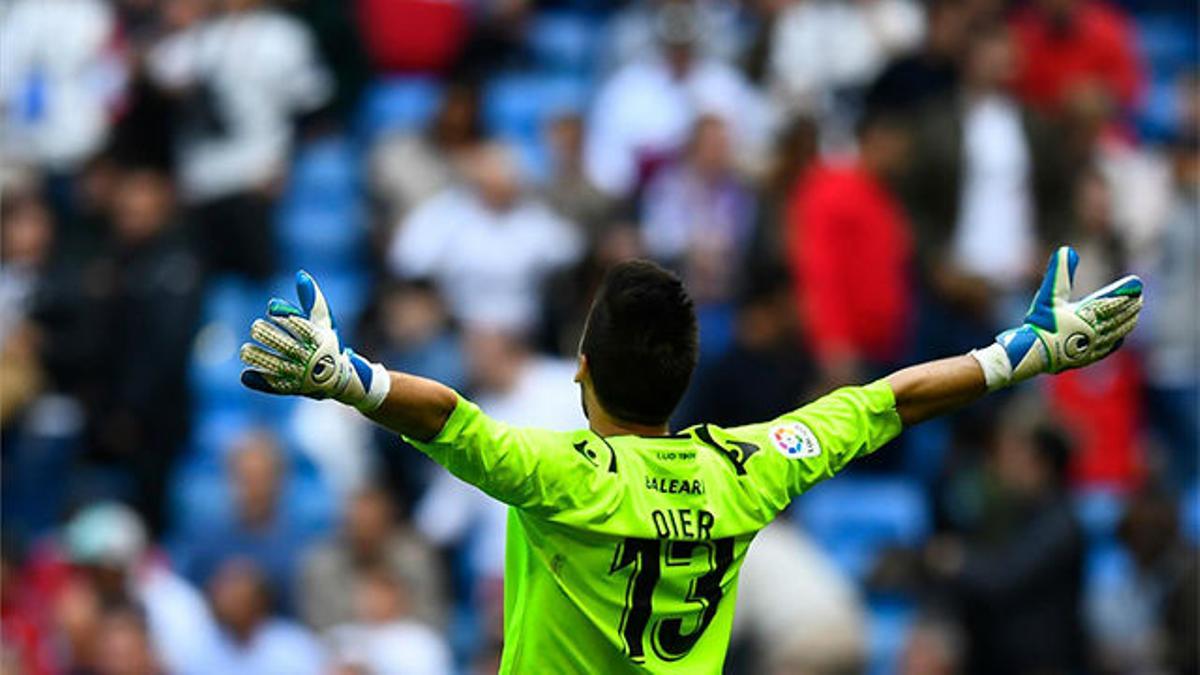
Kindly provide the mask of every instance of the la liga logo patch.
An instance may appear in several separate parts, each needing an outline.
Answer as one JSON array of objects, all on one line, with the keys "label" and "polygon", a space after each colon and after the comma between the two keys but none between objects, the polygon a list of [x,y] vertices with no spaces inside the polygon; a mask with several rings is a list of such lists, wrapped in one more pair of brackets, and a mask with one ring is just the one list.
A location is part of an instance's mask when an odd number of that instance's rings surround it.
[{"label": "la liga logo patch", "polygon": [[789,422],[773,426],[769,431],[770,441],[775,449],[789,459],[802,459],[818,456],[821,452],[821,448],[814,433],[804,424],[797,422]]}]

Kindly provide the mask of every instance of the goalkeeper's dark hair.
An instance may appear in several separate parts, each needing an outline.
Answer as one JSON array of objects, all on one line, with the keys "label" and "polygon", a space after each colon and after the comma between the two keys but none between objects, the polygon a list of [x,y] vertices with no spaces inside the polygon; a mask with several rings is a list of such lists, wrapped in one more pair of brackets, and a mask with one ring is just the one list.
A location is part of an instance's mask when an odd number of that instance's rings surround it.
[{"label": "goalkeeper's dark hair", "polygon": [[580,350],[587,359],[596,397],[608,413],[623,421],[641,424],[660,424],[666,422],[683,396],[698,361],[698,330],[694,306],[681,281],[676,275],[649,261],[634,260],[618,264],[609,271],[592,305]]}]

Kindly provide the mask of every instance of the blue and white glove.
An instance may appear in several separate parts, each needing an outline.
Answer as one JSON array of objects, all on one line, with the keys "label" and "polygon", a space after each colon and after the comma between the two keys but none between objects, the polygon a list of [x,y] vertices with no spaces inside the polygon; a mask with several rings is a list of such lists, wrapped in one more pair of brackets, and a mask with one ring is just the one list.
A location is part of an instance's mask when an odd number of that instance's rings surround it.
[{"label": "blue and white glove", "polygon": [[1079,256],[1071,247],[1062,246],[1051,256],[1045,277],[1020,327],[1002,332],[992,346],[970,352],[982,365],[989,391],[1019,382],[1041,373],[1055,373],[1088,365],[1103,358],[1118,348],[1125,337],[1135,326],[1143,303],[1141,279],[1134,275],[1126,276],[1076,302],[1069,300]]},{"label": "blue and white glove", "polygon": [[364,412],[376,410],[390,389],[390,376],[384,367],[366,360],[348,348],[342,349],[328,305],[314,279],[304,270],[296,274],[296,287],[301,307],[279,298],[270,299],[267,310],[269,320],[256,319],[251,326],[250,337],[257,342],[242,344],[239,357],[247,367],[241,374],[241,383],[252,389],[273,394],[302,395],[319,399],[330,398],[355,407]]}]

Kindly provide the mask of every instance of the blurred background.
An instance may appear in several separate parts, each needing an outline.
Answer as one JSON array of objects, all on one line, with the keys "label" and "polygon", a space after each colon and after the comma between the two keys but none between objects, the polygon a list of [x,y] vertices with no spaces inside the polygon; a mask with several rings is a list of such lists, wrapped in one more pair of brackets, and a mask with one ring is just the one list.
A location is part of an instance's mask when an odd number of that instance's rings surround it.
[{"label": "blurred background", "polygon": [[1187,0],[641,0],[7,0],[0,3],[0,427],[3,524],[0,669],[5,675],[495,673],[500,647],[504,509],[337,404],[271,398],[242,390],[235,351],[270,294],[291,297],[293,272],[302,266],[321,280],[346,341],[389,367],[441,379],[507,422],[569,429],[583,425],[571,368],[591,292],[614,261],[645,255],[678,270],[696,298],[702,323],[702,364],[674,424],[754,422],[773,417],[841,383],[867,381],[903,363],[966,352],[1019,320],[1050,249],[1066,241],[1081,251],[1077,287],[1088,291],[1128,271],[1143,275],[1149,298],[1141,325],[1121,351],[1097,366],[1021,386],[947,419],[929,422],[801,499],[754,543],[744,571],[729,672],[779,675],[1197,673],[1199,495],[1197,479],[1200,184],[1197,5]]}]

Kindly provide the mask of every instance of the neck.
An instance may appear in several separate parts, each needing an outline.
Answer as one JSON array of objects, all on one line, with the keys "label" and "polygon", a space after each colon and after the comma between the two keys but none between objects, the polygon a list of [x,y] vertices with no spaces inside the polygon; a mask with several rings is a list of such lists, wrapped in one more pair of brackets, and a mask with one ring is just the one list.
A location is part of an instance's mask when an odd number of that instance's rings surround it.
[{"label": "neck", "polygon": [[644,436],[665,436],[671,434],[666,423],[658,424],[643,424],[617,420],[602,410],[598,409],[591,412],[589,421],[591,430],[602,437],[629,435]]}]

